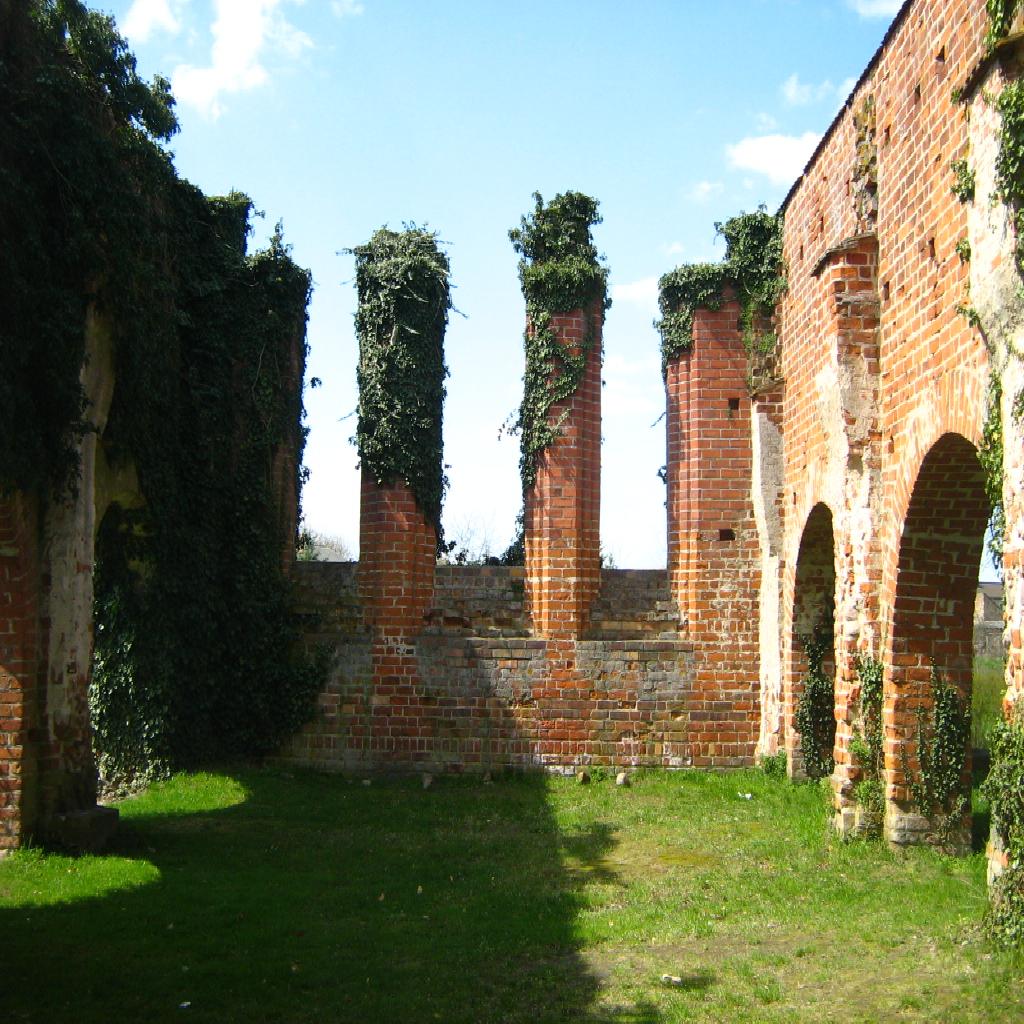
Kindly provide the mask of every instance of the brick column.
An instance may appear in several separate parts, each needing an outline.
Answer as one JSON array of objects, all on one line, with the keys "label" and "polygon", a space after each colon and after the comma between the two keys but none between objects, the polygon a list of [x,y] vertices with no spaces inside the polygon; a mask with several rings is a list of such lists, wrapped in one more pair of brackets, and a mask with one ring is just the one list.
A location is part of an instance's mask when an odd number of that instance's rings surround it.
[{"label": "brick column", "polygon": [[695,643],[694,699],[690,711],[690,754],[694,766],[728,767],[751,763],[758,727],[758,596],[760,584],[759,546],[751,496],[752,476],[751,410],[747,382],[747,358],[738,327],[739,305],[731,295],[726,295],[719,311],[695,310],[692,349],[679,355],[667,368],[667,483],[669,575],[671,591],[679,611],[682,632]]},{"label": "brick column", "polygon": [[36,501],[17,493],[0,500],[0,852],[17,847],[34,828],[36,816],[35,795],[36,768],[30,737],[38,696],[40,640],[39,606],[41,574]]},{"label": "brick column", "polygon": [[573,395],[551,407],[549,421],[559,434],[537,459],[536,479],[525,495],[526,595],[534,629],[540,635],[553,638],[578,638],[588,625],[590,608],[600,586],[600,493],[602,296],[589,308],[551,317],[551,328],[562,345],[578,353],[591,332],[591,346],[580,384]]},{"label": "brick column", "polygon": [[380,484],[363,468],[361,486],[359,588],[365,619],[373,634],[372,685],[369,731],[369,754],[383,753],[392,764],[407,766],[427,758],[428,742],[419,711],[418,671],[414,639],[423,629],[424,619],[432,601],[437,544],[436,530],[425,518],[408,486],[402,481]]}]

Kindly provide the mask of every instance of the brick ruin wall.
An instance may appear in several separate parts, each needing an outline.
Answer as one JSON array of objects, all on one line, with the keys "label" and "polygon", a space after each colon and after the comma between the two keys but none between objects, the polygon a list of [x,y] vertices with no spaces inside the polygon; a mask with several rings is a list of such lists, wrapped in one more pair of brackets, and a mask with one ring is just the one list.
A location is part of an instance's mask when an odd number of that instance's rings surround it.
[{"label": "brick ruin wall", "polygon": [[[788,290],[777,310],[778,350],[759,366],[747,362],[734,299],[695,314],[694,347],[667,366],[667,570],[631,575],[596,570],[597,443],[592,418],[599,399],[583,387],[527,501],[527,571],[421,566],[419,612],[388,640],[357,600],[356,568],[297,565],[297,583],[309,610],[327,613],[313,636],[334,646],[337,656],[318,720],[293,742],[285,757],[335,767],[465,768],[530,764],[566,767],[582,763],[732,766],[784,749],[794,774],[802,767],[794,714],[805,664],[801,638],[828,607],[834,617],[837,734],[833,783],[839,829],[856,827],[851,790],[858,773],[849,751],[858,695],[857,658],[870,655],[884,662],[887,829],[893,843],[919,841],[924,824],[911,812],[899,752],[907,744],[914,764],[912,724],[926,693],[932,660],[966,692],[969,685],[974,588],[988,511],[976,451],[985,417],[990,353],[1017,349],[1021,312],[1012,260],[1013,230],[1002,207],[991,202],[998,127],[987,94],[998,91],[1013,63],[985,58],[986,5],[980,0],[915,0],[904,7],[784,205]],[[1024,444],[1007,405],[1023,384],[1020,360],[1003,359],[1007,532],[1005,561],[1009,704],[1023,691],[1019,627],[1024,603]],[[977,200],[965,204],[952,194],[950,162],[966,157],[978,174]],[[404,681],[397,691],[379,675],[383,642]],[[961,303],[974,303],[982,319],[981,331],[957,312]],[[956,243],[967,238],[976,257],[961,261]],[[363,525],[362,551],[378,543]],[[339,612],[328,595],[333,587],[343,596]]]},{"label": "brick ruin wall", "polygon": [[[788,290],[778,310],[780,382],[755,397],[754,428],[770,423],[782,448],[782,471],[763,466],[759,476],[778,485],[753,489],[760,519],[781,518],[779,553],[762,550],[762,568],[775,585],[761,588],[780,616],[778,633],[762,632],[761,663],[779,667],[761,675],[764,694],[760,750],[785,749],[798,770],[800,741],[793,718],[804,667],[800,635],[808,631],[807,610],[834,603],[837,737],[833,783],[840,830],[855,826],[851,787],[858,773],[849,751],[858,694],[856,658],[869,654],[885,664],[886,835],[894,843],[918,841],[928,826],[911,809],[899,751],[906,743],[913,766],[916,708],[926,700],[932,663],[969,695],[974,597],[988,508],[976,452],[984,425],[991,350],[1012,395],[1020,389],[1020,360],[1005,357],[1017,345],[1022,312],[1012,258],[1013,235],[1003,205],[992,202],[999,119],[989,98],[1001,88],[1008,60],[985,58],[986,11],[980,0],[917,0],[906,5],[784,205]],[[1021,434],[1004,397],[1007,535],[1005,549],[1009,701],[1021,693]],[[952,192],[951,160],[965,158],[977,173],[976,199],[964,204]],[[972,303],[982,318],[980,331],[957,310]],[[974,258],[965,263],[956,250],[961,238],[970,242]]]},{"label": "brick ruin wall", "polygon": [[[966,689],[974,589],[985,516],[977,458],[992,359],[1002,373],[1005,447],[1007,707],[1024,695],[1024,436],[1008,405],[1023,387],[1022,322],[1012,223],[993,193],[999,117],[986,98],[1019,72],[1013,45],[984,60],[985,4],[980,0],[916,0],[906,5],[784,205],[788,291],[777,311],[778,351],[762,367],[747,364],[734,298],[695,314],[694,347],[666,368],[668,566],[662,572],[599,569],[600,366],[590,365],[580,392],[554,413],[565,427],[527,496],[527,568],[437,567],[432,533],[405,487],[362,484],[361,565],[298,564],[293,575],[309,641],[332,648],[332,670],[314,721],[282,753],[286,760],[346,770],[398,769],[451,770],[587,764],[732,767],[784,749],[794,772],[801,766],[793,714],[804,667],[800,637],[829,604],[834,610],[837,736],[834,787],[838,828],[856,827],[850,791],[857,772],[849,753],[857,694],[856,658],[870,654],[885,664],[887,831],[894,843],[921,839],[923,824],[912,815],[898,754],[925,691],[931,659]],[[94,782],[85,705],[91,637],[92,530],[112,492],[131,483],[104,478],[102,452],[83,447],[83,486],[75,508],[42,508],[15,494],[0,501],[0,849],[18,844],[40,814],[89,805]],[[103,325],[93,324],[87,390],[101,419],[113,376],[103,359]],[[950,160],[967,157],[977,175],[976,201],[962,204],[951,193]],[[555,325],[568,339],[589,313],[579,310]],[[981,331],[956,312],[963,301],[977,309]],[[966,237],[974,257],[963,264],[954,247]]]}]

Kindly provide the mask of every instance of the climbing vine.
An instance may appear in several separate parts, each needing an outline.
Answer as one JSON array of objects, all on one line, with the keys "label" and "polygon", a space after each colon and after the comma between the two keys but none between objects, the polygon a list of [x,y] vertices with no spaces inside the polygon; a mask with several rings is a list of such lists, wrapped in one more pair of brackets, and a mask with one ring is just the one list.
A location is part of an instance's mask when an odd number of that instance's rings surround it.
[{"label": "climbing vine", "polygon": [[986,495],[992,508],[986,540],[994,566],[1001,566],[1005,529],[1005,517],[1003,503],[1004,458],[1001,408],[1002,386],[1000,375],[993,369],[990,374],[987,401],[987,411],[980,444],[978,448],[978,457],[985,475],[985,487]]},{"label": "climbing vine", "polygon": [[358,421],[356,438],[361,464],[380,484],[400,479],[410,487],[419,507],[441,536],[441,509],[446,483],[443,471],[442,417],[447,371],[444,360],[444,338],[450,306],[449,261],[438,246],[436,233],[412,226],[400,232],[381,227],[366,244],[353,249],[359,305],[355,318],[360,347],[357,375],[359,391]]},{"label": "climbing vine", "polygon": [[916,735],[918,771],[912,770],[905,746],[901,747],[901,764],[914,808],[932,823],[939,842],[943,845],[953,839],[967,808],[963,779],[968,739],[970,735],[970,705],[961,698],[956,688],[946,681],[933,663],[930,679],[930,706],[918,706],[916,713]]},{"label": "climbing vine", "polygon": [[46,503],[73,487],[79,470],[77,440],[86,428],[80,375],[89,308],[111,327],[115,382],[113,402],[98,444],[103,462],[137,480],[138,496],[130,513],[114,505],[101,525],[95,554],[96,654],[90,697],[98,759],[106,779],[117,782],[220,756],[270,752],[310,713],[318,682],[316,666],[299,654],[280,553],[292,540],[276,509],[285,482],[298,493],[304,432],[301,426],[308,273],[294,264],[278,228],[265,252],[246,254],[252,203],[242,194],[210,199],[178,176],[163,144],[177,128],[166,80],[143,81],[113,21],[74,0],[34,0],[4,10],[0,46],[0,230],[20,244],[0,246],[0,430],[0,486],[36,492]]},{"label": "climbing vine", "polygon": [[810,634],[801,637],[807,662],[807,669],[795,713],[795,724],[800,735],[805,774],[813,780],[830,776],[834,768],[834,749],[836,725],[834,710],[834,678],[826,671],[825,662],[834,653],[833,608],[826,606]]},{"label": "climbing vine", "polygon": [[989,26],[985,38],[986,46],[991,50],[1000,40],[1008,35],[1015,15],[1021,0],[986,0],[986,9],[989,21]]},{"label": "climbing vine", "polygon": [[990,803],[992,811],[992,828],[1007,858],[1007,867],[992,888],[992,902],[987,922],[990,933],[1003,945],[1024,946],[1024,723],[1018,713],[1007,720],[998,720],[990,735],[991,770],[982,788],[983,793]]},{"label": "climbing vine", "polygon": [[662,276],[660,283],[659,306],[662,317],[654,323],[662,338],[662,366],[664,375],[670,362],[693,346],[693,313],[700,308],[715,310],[720,308],[723,290],[728,284],[735,288],[740,306],[744,343],[748,352],[773,350],[776,342],[774,331],[763,328],[771,319],[786,286],[782,254],[782,217],[768,214],[763,206],[755,212],[736,216],[715,224],[716,230],[726,240],[726,254],[722,263],[685,265]]},{"label": "climbing vine", "polygon": [[853,787],[853,797],[861,807],[877,817],[884,812],[883,770],[884,766],[883,701],[883,664],[876,659],[861,655],[856,661],[856,670],[860,688],[856,711],[857,722],[854,726],[850,749],[859,766],[860,777]]},{"label": "climbing vine", "polygon": [[[577,192],[566,192],[545,203],[540,193],[534,193],[535,209],[508,233],[514,249],[519,255],[519,277],[526,305],[527,326],[524,337],[525,355],[524,392],[514,430],[520,432],[520,471],[524,491],[535,481],[537,457],[557,438],[562,421],[552,422],[551,408],[576,393],[597,338],[598,317],[602,318],[610,303],[605,297],[608,271],[599,258],[592,237],[592,228],[601,222],[597,200]],[[581,344],[570,345],[559,336],[552,323],[553,316],[581,309],[587,325]]]}]

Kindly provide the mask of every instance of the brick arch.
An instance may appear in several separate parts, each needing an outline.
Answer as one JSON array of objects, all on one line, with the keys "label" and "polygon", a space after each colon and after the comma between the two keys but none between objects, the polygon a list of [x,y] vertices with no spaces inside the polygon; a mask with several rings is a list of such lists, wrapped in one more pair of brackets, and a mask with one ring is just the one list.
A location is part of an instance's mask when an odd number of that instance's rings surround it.
[{"label": "brick arch", "polygon": [[969,702],[973,659],[973,612],[979,567],[990,508],[984,489],[984,474],[974,445],[961,433],[949,432],[942,434],[923,457],[901,522],[890,622],[885,678],[885,753],[888,805],[888,835],[895,842],[916,842],[927,829],[925,823],[914,819],[903,769],[904,749],[911,767],[916,767],[916,709],[927,706],[933,663]]},{"label": "brick arch", "polygon": [[[823,617],[834,618],[836,581],[834,523],[832,510],[825,502],[819,502],[812,507],[806,519],[797,552],[791,601],[786,618],[788,626],[784,656],[785,688],[785,731],[788,763],[791,776],[803,774],[803,760],[800,748],[800,738],[795,727],[795,712],[802,690],[802,682],[808,667],[803,638],[812,633]],[[834,653],[827,666],[834,673]]]}]

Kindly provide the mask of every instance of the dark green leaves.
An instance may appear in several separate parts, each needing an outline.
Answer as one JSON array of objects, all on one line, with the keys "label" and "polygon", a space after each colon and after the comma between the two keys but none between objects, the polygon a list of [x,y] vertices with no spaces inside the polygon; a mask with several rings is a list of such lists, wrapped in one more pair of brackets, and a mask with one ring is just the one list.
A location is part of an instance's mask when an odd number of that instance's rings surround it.
[{"label": "dark green leaves", "polygon": [[443,346],[450,302],[448,259],[438,248],[436,233],[410,226],[400,233],[381,227],[367,244],[354,249],[359,306],[355,318],[360,347],[358,371],[359,403],[356,439],[361,463],[379,483],[402,479],[412,491],[422,512],[440,533],[441,508],[446,482],[443,472],[442,429],[445,369]]}]

